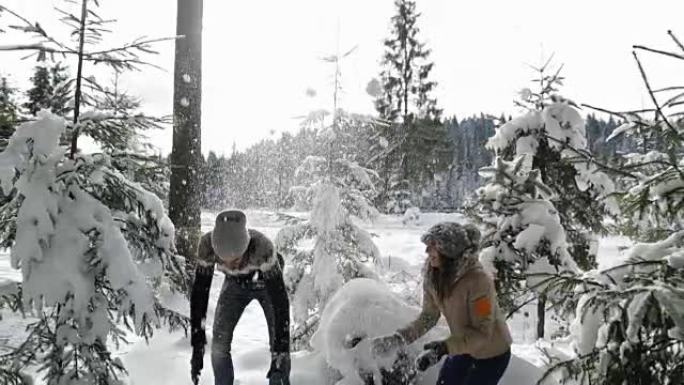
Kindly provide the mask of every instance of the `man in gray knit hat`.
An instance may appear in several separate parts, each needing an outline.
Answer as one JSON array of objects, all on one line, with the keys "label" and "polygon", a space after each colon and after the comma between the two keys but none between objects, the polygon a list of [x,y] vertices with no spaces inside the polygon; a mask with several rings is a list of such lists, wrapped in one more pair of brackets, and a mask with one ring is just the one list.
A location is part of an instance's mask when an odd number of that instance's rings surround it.
[{"label": "man in gray knit hat", "polygon": [[215,312],[211,353],[211,357],[216,385],[233,385],[234,375],[231,353],[231,346],[234,330],[246,306],[254,299],[258,300],[264,311],[269,329],[269,339],[272,358],[271,367],[267,375],[270,385],[289,385],[290,360],[289,347],[289,302],[282,274],[283,258],[276,252],[272,243],[264,234],[246,227],[246,217],[243,212],[235,210],[221,212],[217,217],[214,228],[211,232],[204,234],[200,241],[197,254],[198,260],[191,295],[191,343],[193,347],[193,354],[191,362],[191,373],[193,381],[196,385],[203,365],[204,347],[206,343],[204,325],[210,288],[215,266],[226,275]]}]

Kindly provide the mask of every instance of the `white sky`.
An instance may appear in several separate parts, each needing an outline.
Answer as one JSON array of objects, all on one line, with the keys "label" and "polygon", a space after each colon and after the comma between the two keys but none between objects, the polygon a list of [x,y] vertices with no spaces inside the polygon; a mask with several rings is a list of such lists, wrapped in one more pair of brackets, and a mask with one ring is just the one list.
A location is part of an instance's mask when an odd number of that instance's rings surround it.
[{"label": "white sky", "polygon": [[[575,101],[620,110],[649,105],[631,53],[631,46],[636,43],[667,49],[674,47],[666,32],[670,28],[684,40],[684,0],[584,0],[564,1],[542,0],[482,0],[478,1],[418,0],[420,34],[433,52],[431,58],[436,62],[432,77],[439,83],[436,95],[447,116],[455,114],[461,118],[476,113],[515,113],[512,102],[518,90],[531,84],[532,73],[526,63],[539,64],[542,57],[555,53],[555,63],[563,63],[567,79],[563,94]],[[285,130],[295,131],[299,125],[295,117],[317,108],[331,108],[332,68],[319,58],[335,52],[338,40],[342,51],[358,45],[358,49],[343,64],[343,85],[346,89],[340,107],[356,112],[373,112],[372,100],[365,92],[366,83],[380,71],[378,63],[382,53],[382,39],[388,34],[393,0],[257,0],[241,1],[205,0],[202,134],[203,152],[230,153],[233,141],[241,149]],[[102,0],[102,16],[119,20],[110,45],[142,35],[151,37],[172,36],[175,32],[176,0]],[[158,48],[162,55],[148,58],[168,71],[150,69],[124,77],[124,85],[133,94],[142,97],[147,110],[156,114],[170,114],[172,109],[173,43],[162,43]],[[55,28],[52,5],[63,4],[61,0],[2,0],[3,4],[50,28]],[[682,77],[684,62],[657,60],[645,55],[644,60],[656,85],[675,85]],[[0,53],[1,73],[9,76],[15,85],[25,87],[34,62],[21,60],[18,54]],[[171,149],[171,129],[153,135],[156,144],[166,153]],[[22,42],[14,35],[0,35],[0,45]],[[319,92],[315,100],[305,97],[307,87]]]}]

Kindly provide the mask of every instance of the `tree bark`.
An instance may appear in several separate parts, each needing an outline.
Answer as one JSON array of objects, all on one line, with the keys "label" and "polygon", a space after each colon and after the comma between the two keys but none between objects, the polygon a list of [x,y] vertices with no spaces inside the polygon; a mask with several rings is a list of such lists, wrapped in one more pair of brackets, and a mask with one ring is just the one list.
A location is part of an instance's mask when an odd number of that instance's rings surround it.
[{"label": "tree bark", "polygon": [[88,13],[87,0],[82,0],[81,9],[81,13],[79,33],[79,41],[78,58],[76,82],[73,121],[74,129],[72,135],[71,143],[70,158],[73,160],[78,149],[77,144],[79,133],[79,129],[78,124],[80,112],[80,107],[82,95],[82,80],[85,37],[86,21]]},{"label": "tree bark", "polygon": [[537,328],[537,339],[543,339],[545,334],[545,314],[547,298],[545,294],[541,294],[538,299],[537,308],[538,319]]},{"label": "tree bark", "polygon": [[177,35],[181,37],[175,43],[174,92],[173,114],[174,118],[173,146],[170,157],[171,171],[169,202],[169,215],[176,228],[176,245],[178,254],[186,258],[186,267],[192,275],[195,260],[196,246],[200,236],[201,228],[200,186],[201,148],[201,104],[202,82],[201,72],[202,58],[202,30],[203,0],[177,0]]}]

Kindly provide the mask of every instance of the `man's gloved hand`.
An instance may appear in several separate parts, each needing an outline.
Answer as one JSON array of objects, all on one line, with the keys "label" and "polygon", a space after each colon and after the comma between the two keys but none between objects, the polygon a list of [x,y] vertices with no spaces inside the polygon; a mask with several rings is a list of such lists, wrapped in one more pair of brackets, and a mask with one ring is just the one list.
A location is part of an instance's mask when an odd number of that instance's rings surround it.
[{"label": "man's gloved hand", "polygon": [[424,345],[425,351],[417,358],[416,362],[416,366],[420,372],[427,370],[430,367],[436,364],[440,361],[443,356],[448,354],[448,350],[447,345],[445,341],[434,341]]},{"label": "man's gloved hand", "polygon": [[194,384],[198,384],[200,374],[203,367],[203,360],[206,342],[206,334],[203,328],[193,328],[191,335],[191,344],[193,348],[192,356],[191,361],[191,377]]},{"label": "man's gloved hand", "polygon": [[388,355],[391,351],[395,350],[401,347],[406,343],[404,339],[399,333],[395,333],[389,336],[385,336],[374,338],[371,342],[371,347],[373,356],[379,357]]},{"label": "man's gloved hand", "polygon": [[267,378],[269,379],[269,385],[290,385],[289,376],[290,376],[291,364],[290,354],[287,352],[273,352],[272,355],[272,359],[270,368],[267,374]]}]

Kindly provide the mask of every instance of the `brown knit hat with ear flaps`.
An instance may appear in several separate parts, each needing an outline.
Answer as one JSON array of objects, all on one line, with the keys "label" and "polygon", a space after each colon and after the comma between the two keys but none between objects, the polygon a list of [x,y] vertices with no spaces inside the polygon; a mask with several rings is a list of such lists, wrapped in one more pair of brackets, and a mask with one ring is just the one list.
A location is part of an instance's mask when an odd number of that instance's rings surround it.
[{"label": "brown knit hat with ear flaps", "polygon": [[449,258],[459,258],[467,251],[474,252],[478,250],[481,236],[479,231],[474,225],[470,224],[462,225],[455,222],[442,222],[433,226],[421,237],[421,241],[426,245],[432,243],[443,256]]},{"label": "brown knit hat with ear flaps", "polygon": [[227,262],[241,258],[246,251],[250,241],[249,233],[246,227],[246,215],[241,211],[235,210],[223,211],[217,216],[211,239],[214,252],[218,257]]}]

